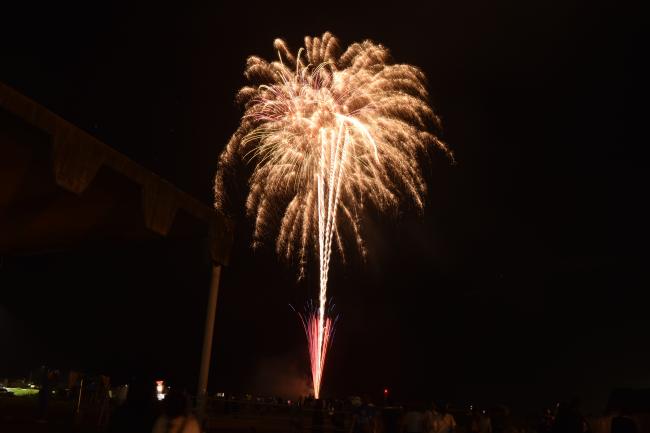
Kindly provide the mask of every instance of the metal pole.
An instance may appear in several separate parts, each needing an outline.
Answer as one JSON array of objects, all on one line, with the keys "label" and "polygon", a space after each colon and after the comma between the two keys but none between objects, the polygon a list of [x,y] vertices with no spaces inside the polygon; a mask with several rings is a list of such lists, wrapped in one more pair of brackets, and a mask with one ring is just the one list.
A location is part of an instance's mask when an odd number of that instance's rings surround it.
[{"label": "metal pole", "polygon": [[80,406],[82,397],[83,387],[83,382],[84,382],[83,378],[81,378],[80,383],[79,393],[76,411],[77,415],[78,414],[80,410]]},{"label": "metal pole", "polygon": [[203,421],[205,413],[207,390],[208,379],[212,346],[215,317],[221,269],[221,265],[217,264],[213,264],[212,269],[212,274],[206,316],[203,345],[197,392],[197,406],[199,418]]}]

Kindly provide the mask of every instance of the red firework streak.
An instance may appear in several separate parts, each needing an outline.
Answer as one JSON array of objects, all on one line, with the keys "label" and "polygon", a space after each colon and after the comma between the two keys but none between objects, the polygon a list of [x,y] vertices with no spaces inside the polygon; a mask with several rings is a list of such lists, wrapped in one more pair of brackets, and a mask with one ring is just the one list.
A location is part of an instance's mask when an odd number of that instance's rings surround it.
[{"label": "red firework streak", "polygon": [[298,315],[306,335],[309,353],[314,392],[314,397],[319,398],[321,382],[326,358],[329,349],[332,343],[335,331],[335,326],[338,320],[338,316],[334,312],[335,305],[332,302],[327,309],[324,319],[324,326],[322,347],[319,351],[319,309],[315,306],[311,300],[305,304],[304,312],[298,312],[293,306],[289,305]]}]

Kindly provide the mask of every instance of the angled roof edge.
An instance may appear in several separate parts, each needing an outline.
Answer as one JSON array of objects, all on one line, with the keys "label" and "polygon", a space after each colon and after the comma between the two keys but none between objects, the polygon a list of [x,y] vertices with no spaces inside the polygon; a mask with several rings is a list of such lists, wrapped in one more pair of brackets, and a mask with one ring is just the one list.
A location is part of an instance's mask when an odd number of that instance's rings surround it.
[{"label": "angled roof edge", "polygon": [[1,82],[0,83],[0,108],[14,114],[36,128],[45,132],[52,137],[52,146],[53,170],[56,182],[60,187],[77,194],[82,194],[89,186],[102,166],[107,166],[140,185],[142,189],[142,205],[145,226],[150,230],[165,237],[171,228],[178,210],[182,209],[198,219],[205,221],[209,229],[212,258],[217,263],[228,264],[230,251],[233,241],[233,222],[172,184],[101,141]]}]

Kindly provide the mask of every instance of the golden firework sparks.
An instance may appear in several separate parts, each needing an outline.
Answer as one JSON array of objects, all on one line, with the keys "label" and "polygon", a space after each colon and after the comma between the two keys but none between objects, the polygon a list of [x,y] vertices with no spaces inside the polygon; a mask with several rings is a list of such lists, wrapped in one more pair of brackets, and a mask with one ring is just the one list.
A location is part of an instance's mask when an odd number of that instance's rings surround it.
[{"label": "golden firework sparks", "polygon": [[365,253],[360,221],[364,207],[370,206],[381,211],[394,209],[408,201],[421,209],[426,188],[420,165],[432,147],[447,148],[431,131],[440,122],[429,104],[424,74],[415,66],[393,63],[386,48],[371,41],[351,44],[341,55],[338,40],[326,32],[321,38],[305,37],[305,46],[294,56],[283,39],[274,40],[279,60],[270,62],[255,56],[248,58],[245,75],[252,84],[242,88],[237,96],[245,111],[240,124],[220,158],[215,187],[216,207],[226,213],[232,210],[233,172],[238,165],[252,165],[245,204],[246,212],[254,221],[254,244],[271,237],[275,239],[277,253],[288,259],[298,256],[302,271],[310,256],[310,251],[318,251],[320,282],[317,332],[308,332],[316,341],[310,341],[314,389],[318,398],[327,343],[327,282],[333,241],[343,256],[343,231],[349,231],[361,253]]}]

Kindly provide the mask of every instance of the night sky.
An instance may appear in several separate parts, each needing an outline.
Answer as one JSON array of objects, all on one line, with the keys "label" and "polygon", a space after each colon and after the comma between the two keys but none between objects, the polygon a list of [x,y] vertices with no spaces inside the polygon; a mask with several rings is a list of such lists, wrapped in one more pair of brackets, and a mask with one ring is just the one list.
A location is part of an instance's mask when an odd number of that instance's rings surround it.
[{"label": "night sky", "polygon": [[[650,387],[647,239],[645,135],[634,132],[642,119],[632,58],[641,55],[641,26],[625,17],[634,12],[602,2],[497,1],[490,2],[434,1],[415,5],[402,0],[385,6],[347,2],[262,3],[240,2],[178,2],[174,8],[163,4],[102,3],[30,5],[3,15],[0,44],[0,79],[210,205],[218,155],[237,125],[241,111],[234,103],[234,94],[245,82],[242,73],[247,55],[273,57],[272,40],[281,36],[296,50],[305,36],[331,31],[346,45],[369,37],[390,48],[396,61],[420,66],[428,77],[432,102],[443,120],[443,139],[455,153],[456,166],[439,153],[431,166],[426,212],[421,216],[406,211],[393,219],[372,215],[365,225],[369,254],[365,263],[353,258],[344,266],[335,258],[330,288],[342,316],[324,379],[324,394],[378,393],[386,386],[400,399],[448,398],[455,401],[500,402],[537,407],[579,394],[593,408],[603,404],[612,386]],[[40,256],[0,257],[0,376],[22,375],[40,363],[114,375],[116,382],[143,370],[188,387],[196,386],[209,274],[204,242],[198,239],[94,247]],[[218,307],[210,390],[294,393],[309,370],[301,326],[288,304],[301,304],[316,293],[317,272],[298,283],[297,270],[275,258],[272,244],[254,252],[250,249],[250,224],[239,221],[231,266],[224,271]]]}]

